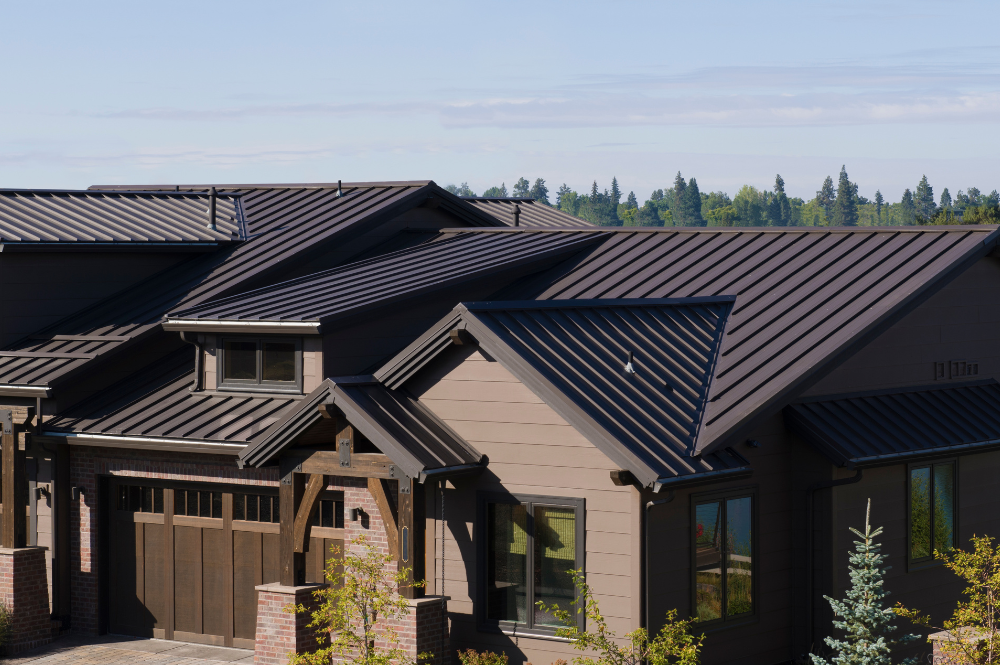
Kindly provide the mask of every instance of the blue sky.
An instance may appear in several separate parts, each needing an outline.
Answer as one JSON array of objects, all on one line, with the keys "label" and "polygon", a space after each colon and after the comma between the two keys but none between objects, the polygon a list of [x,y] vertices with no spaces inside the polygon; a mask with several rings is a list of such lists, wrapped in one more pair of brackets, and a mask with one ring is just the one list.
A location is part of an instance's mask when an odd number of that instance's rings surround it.
[{"label": "blue sky", "polygon": [[842,163],[869,198],[878,187],[893,202],[925,172],[934,188],[1000,190],[1000,3],[980,2],[550,2],[265,3],[253,2],[99,3],[3,2],[4,29],[0,49],[6,80],[0,99],[0,186],[72,188],[114,183],[285,182],[433,179],[440,184],[467,182],[476,191],[523,176],[585,191],[593,180],[607,188],[613,175],[642,201],[657,187],[669,186],[678,170],[697,179],[702,190],[736,191],[744,182],[769,188],[780,172],[790,194],[811,198],[826,175],[836,176]]}]

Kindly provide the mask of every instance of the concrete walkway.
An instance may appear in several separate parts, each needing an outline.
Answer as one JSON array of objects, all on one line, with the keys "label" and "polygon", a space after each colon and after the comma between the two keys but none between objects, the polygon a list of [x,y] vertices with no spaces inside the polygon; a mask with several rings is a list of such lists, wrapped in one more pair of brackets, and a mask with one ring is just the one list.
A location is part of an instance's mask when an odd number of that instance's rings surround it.
[{"label": "concrete walkway", "polygon": [[244,665],[253,663],[253,651],[241,649],[218,647],[162,640],[108,635],[97,637],[69,635],[41,648],[22,653],[15,657],[0,660],[5,665],[19,665],[26,664],[37,665],[62,664],[95,665],[215,665],[222,663],[237,663]]}]

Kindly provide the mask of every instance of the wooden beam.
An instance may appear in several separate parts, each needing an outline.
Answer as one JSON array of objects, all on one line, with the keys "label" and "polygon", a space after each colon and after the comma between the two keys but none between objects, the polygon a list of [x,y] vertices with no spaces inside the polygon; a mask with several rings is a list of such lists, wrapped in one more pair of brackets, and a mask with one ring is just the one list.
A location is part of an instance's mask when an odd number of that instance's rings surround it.
[{"label": "wooden beam", "polygon": [[423,486],[413,479],[402,478],[399,482],[398,502],[400,567],[407,570],[407,580],[400,585],[399,594],[410,599],[423,597],[425,588],[412,586],[415,581],[424,580],[426,576],[424,562],[424,505]]},{"label": "wooden beam", "polygon": [[279,553],[280,583],[285,586],[297,586],[305,583],[305,554],[295,552],[294,543],[294,524],[296,512],[304,493],[305,477],[302,473],[297,473],[290,471],[282,478],[279,487],[279,521],[280,536]]},{"label": "wooden beam", "polygon": [[351,467],[341,467],[340,456],[337,451],[327,450],[296,449],[288,451],[289,456],[293,456],[301,460],[302,473],[360,477],[392,478],[390,470],[392,462],[388,457],[380,453],[364,453],[351,455]]},{"label": "wooden beam", "polygon": [[[22,548],[27,546],[27,516],[26,512],[27,482],[24,453],[19,449],[16,422],[17,418],[13,409],[8,408],[0,410],[0,464],[2,476],[2,503],[4,508],[0,541],[0,546],[7,548]],[[27,418],[22,418],[21,423]]]},{"label": "wooden beam", "polygon": [[326,485],[325,476],[321,474],[310,474],[304,490],[303,497],[295,515],[294,526],[294,552],[299,553],[304,553],[308,550],[311,522],[319,502],[320,494]]},{"label": "wooden beam", "polygon": [[368,478],[368,489],[374,497],[380,513],[387,538],[389,547],[389,551],[394,560],[399,561],[398,531],[396,519],[392,512],[390,503],[385,489],[383,480],[376,478]]},{"label": "wooden beam", "polygon": [[324,419],[336,419],[338,416],[338,411],[333,404],[318,404],[318,410]]}]

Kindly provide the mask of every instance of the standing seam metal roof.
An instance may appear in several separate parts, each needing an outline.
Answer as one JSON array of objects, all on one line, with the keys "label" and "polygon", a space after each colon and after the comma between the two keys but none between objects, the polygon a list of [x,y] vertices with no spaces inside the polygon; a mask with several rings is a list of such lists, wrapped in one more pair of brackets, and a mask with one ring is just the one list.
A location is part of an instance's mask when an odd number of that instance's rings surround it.
[{"label": "standing seam metal roof", "polygon": [[818,377],[851,350],[859,347],[961,270],[996,247],[998,227],[954,227],[778,229],[679,229],[616,231],[583,259],[573,259],[543,274],[506,289],[495,297],[551,299],[636,298],[673,298],[724,295],[739,296],[725,334],[706,413],[705,429],[697,451],[710,451],[750,425],[754,417],[790,398],[809,377]]},{"label": "standing seam metal roof", "polygon": [[885,463],[922,455],[980,451],[986,446],[1000,446],[1000,384],[993,379],[943,388],[939,386],[866,392],[850,395],[818,398],[789,405],[784,411],[787,425],[839,465],[850,466]]},{"label": "standing seam metal roof", "polygon": [[423,293],[525,265],[551,261],[599,240],[599,236],[582,233],[553,234],[548,233],[492,234],[462,233],[444,233],[423,244],[224,299],[168,314],[172,323],[178,320],[303,321],[325,322],[335,318]]},{"label": "standing seam metal roof", "polygon": [[244,220],[238,196],[230,194],[217,196],[216,231],[209,227],[209,198],[207,194],[198,194],[33,190],[0,190],[0,244],[43,245],[71,243],[75,245],[106,244],[215,244],[239,241],[244,234]]},{"label": "standing seam metal roof", "polygon": [[520,210],[519,217],[519,226],[527,228],[599,228],[582,219],[565,213],[558,209],[532,199],[514,198],[470,198],[462,198],[482,211],[491,215],[508,226],[513,226],[513,205],[518,205]]}]

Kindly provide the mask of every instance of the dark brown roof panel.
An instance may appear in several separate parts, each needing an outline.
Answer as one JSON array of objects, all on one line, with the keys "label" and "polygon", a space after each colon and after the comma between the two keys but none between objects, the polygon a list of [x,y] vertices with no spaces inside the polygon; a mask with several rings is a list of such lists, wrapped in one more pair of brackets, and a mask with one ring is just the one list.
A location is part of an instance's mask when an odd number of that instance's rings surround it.
[{"label": "dark brown roof panel", "polygon": [[808,378],[819,375],[846,353],[859,346],[964,267],[988,253],[997,242],[996,226],[836,229],[691,229],[618,231],[585,257],[505,291],[502,296],[513,298],[534,297],[542,300],[576,298],[668,298],[730,295],[738,297],[723,342],[698,451],[711,450],[745,428],[751,418],[793,395]]},{"label": "dark brown roof panel", "polygon": [[231,194],[218,196],[216,202],[216,229],[209,227],[209,195],[202,193],[156,193],[34,190],[0,190],[0,243],[13,247],[61,244],[104,247],[110,245],[157,245],[228,244],[241,239],[245,232],[243,215],[239,197]]},{"label": "dark brown roof panel", "polygon": [[793,430],[839,465],[854,466],[885,464],[911,457],[979,452],[986,447],[1000,447],[1000,385],[994,379],[957,386],[874,391],[845,396],[821,397],[789,405],[784,411],[786,423]]},{"label": "dark brown roof panel", "polygon": [[558,209],[532,199],[506,198],[463,198],[468,202],[480,210],[487,213],[509,226],[513,226],[513,205],[518,205],[520,210],[519,217],[519,225],[526,228],[598,228],[584,220],[563,212]]},{"label": "dark brown roof panel", "polygon": [[543,233],[485,234],[460,232],[442,234],[430,242],[275,285],[169,314],[168,323],[174,327],[195,325],[199,321],[324,322],[452,285],[535,264],[540,268],[601,239],[598,235],[583,233]]}]

